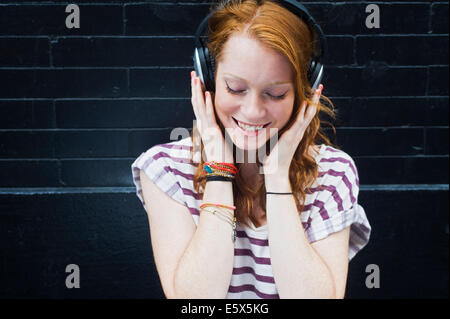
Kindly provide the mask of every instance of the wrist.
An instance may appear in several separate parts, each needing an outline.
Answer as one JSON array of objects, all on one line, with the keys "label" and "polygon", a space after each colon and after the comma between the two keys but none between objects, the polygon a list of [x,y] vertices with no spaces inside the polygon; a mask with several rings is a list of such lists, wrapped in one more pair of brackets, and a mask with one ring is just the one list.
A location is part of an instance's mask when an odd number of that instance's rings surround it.
[{"label": "wrist", "polygon": [[212,157],[210,160],[209,158],[204,162],[214,162],[221,163],[234,164],[234,162],[231,158],[231,160],[226,158],[225,159],[223,158]]},{"label": "wrist", "polygon": [[269,177],[265,175],[265,183],[266,191],[275,192],[292,192],[291,186],[290,184],[289,177],[286,175],[279,175],[269,176]]},{"label": "wrist", "polygon": [[234,161],[232,157],[226,156],[206,156],[206,158],[205,162],[214,162],[212,161],[219,163],[223,163],[234,164]]},{"label": "wrist", "polygon": [[226,154],[207,154],[206,157],[206,161],[209,162],[215,161],[216,162],[221,163],[225,163],[234,164],[234,160],[232,155],[227,152]]}]

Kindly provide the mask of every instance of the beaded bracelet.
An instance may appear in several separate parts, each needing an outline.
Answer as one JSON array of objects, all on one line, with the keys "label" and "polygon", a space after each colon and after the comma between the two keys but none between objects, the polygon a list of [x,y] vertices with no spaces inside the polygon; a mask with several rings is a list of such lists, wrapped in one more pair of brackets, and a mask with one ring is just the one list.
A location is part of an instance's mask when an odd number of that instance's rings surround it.
[{"label": "beaded bracelet", "polygon": [[214,173],[210,173],[205,176],[224,176],[234,178],[235,176],[231,174],[223,172],[212,172]]},{"label": "beaded bracelet", "polygon": [[209,162],[205,162],[203,165],[203,168],[207,176],[213,174],[218,173],[223,174],[227,174],[228,177],[234,177],[237,173],[237,169],[233,164],[227,163],[220,163],[213,161]]},{"label": "beaded bracelet", "polygon": [[[230,172],[230,173],[235,174],[237,173],[237,169],[228,167],[223,165],[217,164],[214,162],[212,163],[210,163],[206,166],[215,168],[221,171],[225,171]],[[204,167],[205,169],[205,166]]]},{"label": "beaded bracelet", "polygon": [[204,165],[207,164],[207,165],[212,164],[218,166],[229,168],[234,170],[237,171],[237,169],[235,165],[230,163],[225,163],[213,161],[209,162],[205,162]]}]

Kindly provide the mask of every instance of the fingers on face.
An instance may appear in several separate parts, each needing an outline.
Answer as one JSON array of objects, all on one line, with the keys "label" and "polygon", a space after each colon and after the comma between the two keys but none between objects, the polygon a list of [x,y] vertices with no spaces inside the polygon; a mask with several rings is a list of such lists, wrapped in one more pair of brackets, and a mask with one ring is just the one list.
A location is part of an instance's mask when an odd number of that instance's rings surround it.
[{"label": "fingers on face", "polygon": [[300,113],[299,111],[297,123],[299,129],[300,128],[306,129],[306,128],[314,117],[316,113],[318,106],[323,86],[321,85],[319,89],[316,90],[311,103],[309,105],[307,100],[305,100],[301,106]]},{"label": "fingers on face", "polygon": [[213,112],[212,102],[212,98],[210,92],[205,92],[205,99],[206,109],[206,113],[208,117],[208,118],[212,118]]},{"label": "fingers on face", "polygon": [[309,105],[306,112],[306,119],[308,122],[312,120],[312,119],[316,113],[320,98],[321,93],[321,89],[317,89],[319,90],[316,90],[315,95],[314,95],[312,104]]},{"label": "fingers on face", "polygon": [[199,77],[198,78],[194,70],[191,75],[191,80],[192,96],[191,100],[193,105],[195,115],[198,121],[203,121],[203,120],[207,123],[211,124],[213,122],[214,114],[213,108],[212,99],[210,92],[203,92],[203,87]]},{"label": "fingers on face", "polygon": [[199,119],[200,121],[199,114],[197,99],[197,96],[195,86],[195,79],[196,75],[194,71],[191,74],[191,102],[193,107],[194,113],[198,121]]},{"label": "fingers on face", "polygon": [[199,121],[203,120],[205,116],[205,99],[203,96],[203,94],[200,79],[196,74],[194,70],[191,75],[192,75],[191,80],[191,86],[192,96],[191,100],[196,118]]}]

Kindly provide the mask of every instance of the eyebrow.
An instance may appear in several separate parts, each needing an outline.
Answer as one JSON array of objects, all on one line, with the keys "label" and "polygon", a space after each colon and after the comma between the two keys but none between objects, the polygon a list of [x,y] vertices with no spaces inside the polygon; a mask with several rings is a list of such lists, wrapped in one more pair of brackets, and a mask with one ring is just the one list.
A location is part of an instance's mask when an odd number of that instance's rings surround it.
[{"label": "eyebrow", "polygon": [[[275,81],[277,82],[273,82],[268,85],[276,85],[291,84],[291,82],[289,81],[285,82]],[[248,82],[244,79],[238,76],[228,73],[224,73],[224,75],[228,75],[235,78],[243,81],[247,83]]]}]

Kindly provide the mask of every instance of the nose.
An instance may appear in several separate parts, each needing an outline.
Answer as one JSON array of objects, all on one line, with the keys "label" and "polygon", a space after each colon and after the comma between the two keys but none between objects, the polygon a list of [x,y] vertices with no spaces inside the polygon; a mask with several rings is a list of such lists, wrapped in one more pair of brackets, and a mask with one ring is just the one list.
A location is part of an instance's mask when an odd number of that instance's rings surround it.
[{"label": "nose", "polygon": [[266,114],[266,110],[263,99],[255,92],[247,95],[247,100],[246,98],[242,107],[241,111],[245,117],[246,120],[252,123],[261,123],[265,118]]}]

